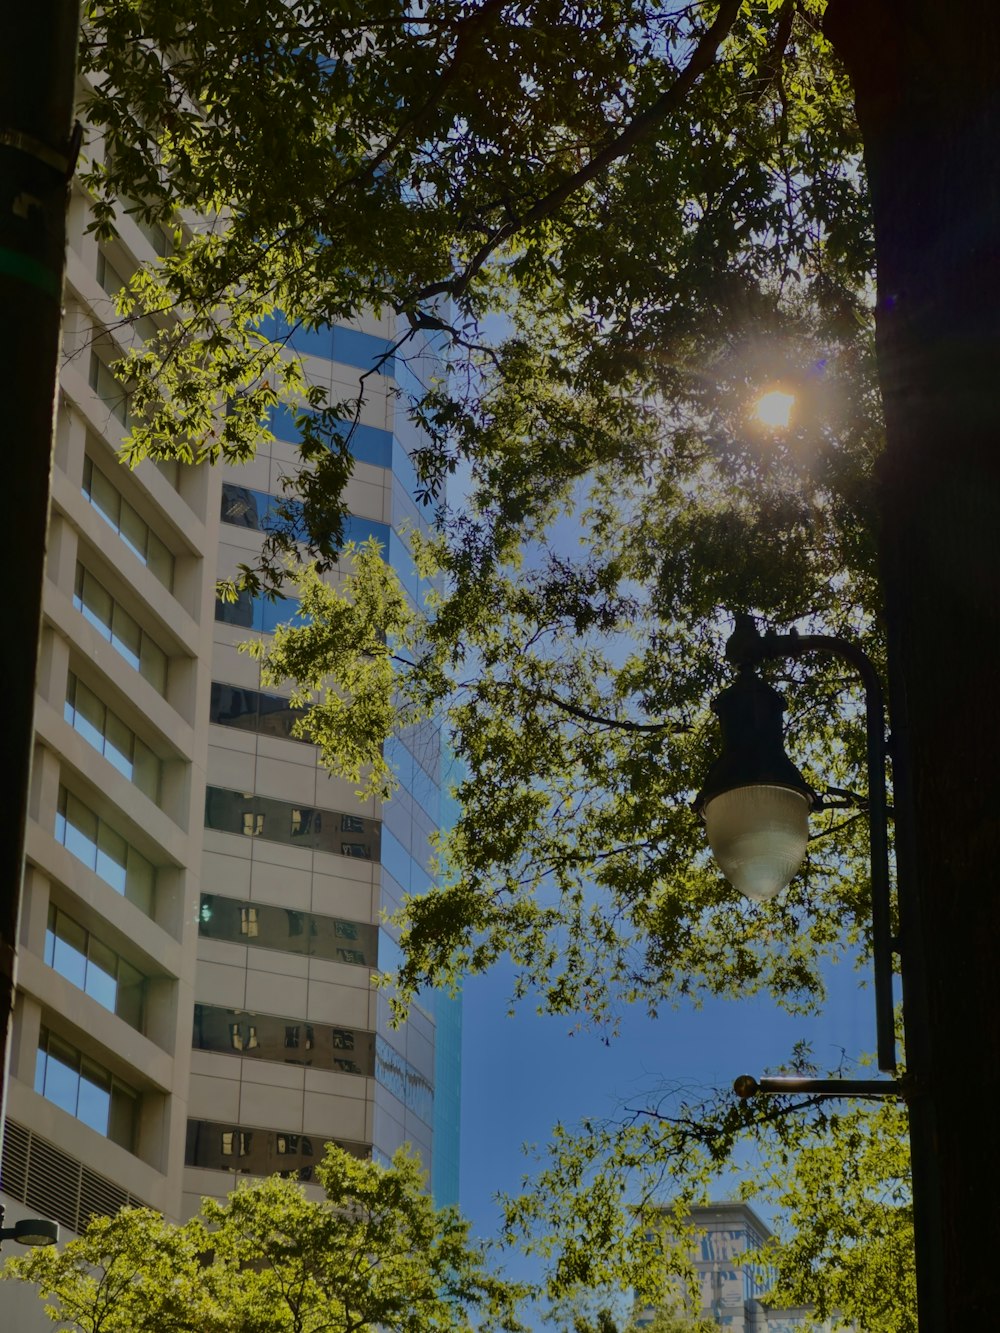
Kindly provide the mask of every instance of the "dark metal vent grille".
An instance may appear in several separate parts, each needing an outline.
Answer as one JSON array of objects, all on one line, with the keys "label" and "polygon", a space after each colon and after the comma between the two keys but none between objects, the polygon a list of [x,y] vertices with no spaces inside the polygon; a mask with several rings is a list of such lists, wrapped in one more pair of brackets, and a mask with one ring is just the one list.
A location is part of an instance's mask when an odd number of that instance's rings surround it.
[{"label": "dark metal vent grille", "polygon": [[5,1128],[0,1185],[9,1196],[38,1210],[40,1215],[59,1222],[79,1234],[93,1216],[112,1216],[126,1206],[144,1207],[148,1205],[108,1179],[90,1170],[52,1144],[16,1122],[8,1119]]}]

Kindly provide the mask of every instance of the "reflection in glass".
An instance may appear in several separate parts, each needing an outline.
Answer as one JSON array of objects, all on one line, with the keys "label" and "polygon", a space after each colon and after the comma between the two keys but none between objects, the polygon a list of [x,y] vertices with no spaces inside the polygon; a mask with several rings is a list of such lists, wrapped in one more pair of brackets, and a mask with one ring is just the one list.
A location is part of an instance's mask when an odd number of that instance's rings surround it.
[{"label": "reflection in glass", "polygon": [[349,922],[316,914],[303,913],[264,904],[248,904],[218,895],[203,894],[199,912],[199,932],[203,937],[273,949],[371,968],[377,967],[378,928],[370,923]]},{"label": "reflection in glass", "polygon": [[289,1022],[287,1017],[245,1012],[204,1004],[195,1004],[192,1043],[194,1049],[227,1054],[235,1053],[266,1061],[339,1071],[359,1075],[371,1075],[375,1072],[374,1036],[371,1032],[350,1030],[302,1021]]},{"label": "reflection in glass", "polygon": [[108,885],[127,898],[148,915],[152,915],[155,880],[155,870],[148,860],[71,793],[60,787],[54,836],[80,861],[98,874]]},{"label": "reflection in glass", "polygon": [[[264,838],[268,840],[373,861],[379,860],[382,837],[381,821],[358,816],[348,816],[339,811],[303,807],[254,794],[209,786],[206,790],[205,827],[214,830]],[[351,818],[355,827],[355,836],[346,842],[340,834],[344,818]]]},{"label": "reflection in glass", "polygon": [[174,556],[88,455],[84,462],[83,493],[100,515],[168,590],[172,589],[174,569]]},{"label": "reflection in glass", "polygon": [[[226,1171],[235,1174],[270,1175],[275,1173],[305,1181],[312,1178],[315,1163],[322,1157],[323,1147],[321,1142],[298,1131],[292,1132],[278,1130],[244,1129],[237,1125],[201,1120],[188,1120],[185,1165]],[[370,1145],[342,1140],[334,1140],[340,1148],[361,1159],[367,1159],[371,1153]]]},{"label": "reflection in glass", "polygon": [[45,961],[54,970],[139,1031],[143,1031],[143,1012],[146,978],[134,967],[55,905],[50,902],[44,955]]},{"label": "reflection in glass", "polygon": [[381,1036],[375,1036],[375,1077],[378,1082],[389,1089],[394,1096],[428,1125],[433,1123],[434,1092],[432,1083],[401,1055]]},{"label": "reflection in glass", "polygon": [[73,604],[95,629],[161,694],[166,693],[167,656],[82,564],[77,564]]},{"label": "reflection in glass", "polygon": [[151,749],[71,671],[68,676],[66,701],[64,707],[64,719],[95,749],[106,758],[125,777],[153,801],[158,803],[160,794],[161,762]]},{"label": "reflection in glass", "polygon": [[305,710],[291,707],[288,698],[258,692],[213,681],[211,689],[210,720],[215,724],[287,739],[300,739],[292,736],[292,726]]},{"label": "reflection in glass", "polygon": [[285,596],[270,598],[262,595],[252,596],[241,589],[235,601],[226,601],[221,598],[216,598],[215,611],[216,621],[271,634],[279,625],[292,624],[300,625],[308,623],[308,618],[301,614],[298,599]]},{"label": "reflection in glass", "polygon": [[35,1091],[99,1133],[131,1151],[134,1147],[139,1094],[101,1065],[43,1027],[40,1032],[36,1062]]}]

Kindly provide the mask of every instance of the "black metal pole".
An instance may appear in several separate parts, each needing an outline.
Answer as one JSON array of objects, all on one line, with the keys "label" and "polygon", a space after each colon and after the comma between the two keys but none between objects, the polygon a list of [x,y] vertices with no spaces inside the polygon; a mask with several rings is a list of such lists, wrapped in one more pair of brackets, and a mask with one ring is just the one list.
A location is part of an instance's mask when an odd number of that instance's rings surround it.
[{"label": "black metal pole", "polygon": [[0,655],[0,692],[5,708],[5,776],[9,797],[4,801],[0,859],[0,1139],[1,1143],[27,808],[59,350],[68,193],[74,153],[72,132],[79,16],[79,0],[33,0],[5,7],[0,60],[0,365],[4,379],[4,480],[7,496],[1,564],[7,575],[5,594],[5,649]]},{"label": "black metal pole", "polygon": [[948,1234],[942,1202],[942,1180],[936,1124],[936,1104],[929,1091],[932,1068],[927,1007],[927,978],[918,946],[924,935],[914,853],[914,808],[907,752],[905,693],[893,680],[893,737],[899,940],[892,939],[887,825],[885,709],[881,682],[870,659],[857,644],[835,636],[759,633],[751,616],[739,615],[726,655],[737,664],[798,657],[809,651],[828,652],[848,662],[858,671],[866,690],[867,764],[869,775],[869,822],[872,863],[873,949],[880,1069],[893,1073],[895,1058],[892,993],[892,952],[899,953],[903,986],[904,1029],[908,1037],[906,1078],[856,1093],[857,1080],[799,1080],[793,1089],[787,1079],[740,1077],[733,1086],[738,1096],[797,1091],[817,1096],[900,1096],[908,1103],[913,1183],[913,1215],[919,1316],[936,1333],[947,1320],[945,1250]]}]

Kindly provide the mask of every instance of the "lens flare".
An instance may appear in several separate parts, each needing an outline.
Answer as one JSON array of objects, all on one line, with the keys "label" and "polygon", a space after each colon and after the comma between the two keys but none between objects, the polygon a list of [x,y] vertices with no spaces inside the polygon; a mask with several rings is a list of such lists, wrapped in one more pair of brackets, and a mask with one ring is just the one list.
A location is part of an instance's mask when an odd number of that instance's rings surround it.
[{"label": "lens flare", "polygon": [[753,413],[759,423],[773,429],[786,429],[790,424],[795,401],[795,396],[778,388],[764,393],[756,402]]}]

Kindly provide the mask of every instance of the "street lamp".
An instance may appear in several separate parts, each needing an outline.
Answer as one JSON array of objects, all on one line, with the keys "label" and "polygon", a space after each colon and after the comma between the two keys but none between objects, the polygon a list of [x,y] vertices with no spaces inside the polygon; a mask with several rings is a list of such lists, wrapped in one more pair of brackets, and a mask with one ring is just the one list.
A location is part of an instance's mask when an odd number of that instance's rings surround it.
[{"label": "street lamp", "polygon": [[[736,615],[736,627],[726,646],[726,657],[738,670],[738,679],[712,702],[721,725],[724,746],[695,801],[717,864],[736,889],[755,901],[767,901],[781,891],[797,873],[808,844],[808,815],[813,810],[844,803],[848,793],[836,792],[833,800],[813,792],[784,751],[781,726],[784,707],[780,694],[758,678],[756,668],[764,661],[793,659],[814,651],[836,656],[855,668],[864,686],[866,701],[868,797],[858,801],[869,814],[873,926],[873,950],[878,1066],[883,1073],[896,1074],[896,1054],[893,1003],[893,953],[898,951],[898,940],[892,935],[888,855],[885,714],[881,684],[873,663],[856,643],[836,636],[759,633],[752,616]],[[743,1098],[759,1091],[812,1091],[819,1095],[900,1095],[897,1081],[801,1080],[755,1079],[744,1074],[734,1087]]]},{"label": "street lamp", "polygon": [[4,1240],[12,1239],[25,1246],[44,1246],[59,1243],[59,1227],[57,1223],[46,1219],[28,1218],[21,1219],[11,1227],[3,1227],[5,1213],[4,1207],[0,1205],[0,1246]]},{"label": "street lamp", "polygon": [[819,802],[783,749],[782,737],[783,700],[778,692],[758,678],[749,663],[742,663],[737,682],[721,693],[712,703],[723,733],[723,750],[710,771],[694,805],[704,819],[708,841],[720,870],[736,889],[750,899],[761,902],[771,900],[790,882],[800,867],[808,843],[808,814]]}]

